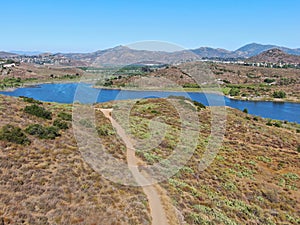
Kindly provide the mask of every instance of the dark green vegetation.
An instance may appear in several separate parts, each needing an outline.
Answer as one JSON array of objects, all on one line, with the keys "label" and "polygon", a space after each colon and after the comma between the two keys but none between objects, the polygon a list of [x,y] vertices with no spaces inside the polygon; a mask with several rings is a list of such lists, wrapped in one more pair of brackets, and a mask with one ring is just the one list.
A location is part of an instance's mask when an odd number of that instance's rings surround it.
[{"label": "dark green vegetation", "polygon": [[29,114],[42,118],[50,120],[52,119],[52,113],[44,108],[44,107],[36,105],[37,104],[32,104],[34,105],[27,106],[24,108],[24,112],[28,113]]},{"label": "dark green vegetation", "polygon": [[72,121],[72,115],[70,113],[60,112],[58,115],[58,117],[62,119],[63,120],[68,121]]},{"label": "dark green vegetation", "polygon": [[286,93],[283,91],[276,91],[273,93],[273,97],[276,98],[285,98],[286,97]]},{"label": "dark green vegetation", "polygon": [[56,119],[55,121],[54,119],[53,126],[60,128],[59,129],[65,130],[69,128],[69,123],[60,119]]},{"label": "dark green vegetation", "polygon": [[4,126],[3,126],[0,131],[0,140],[5,141],[6,141],[22,145],[27,145],[31,143],[31,142],[20,128],[9,124]]},{"label": "dark green vegetation", "polygon": [[97,131],[100,136],[106,136],[115,135],[116,133],[111,125],[103,125],[96,127]]},{"label": "dark green vegetation", "polygon": [[230,89],[229,94],[231,96],[238,96],[240,93],[240,88],[234,87]]},{"label": "dark green vegetation", "polygon": [[11,88],[16,88],[22,86],[23,82],[21,78],[10,77],[6,77],[8,78],[5,78],[1,80],[0,81],[0,89]]},{"label": "dark green vegetation", "polygon": [[[57,116],[58,118],[53,121],[53,125],[49,126],[44,126],[40,124],[31,124],[24,129],[25,134],[20,127],[15,127],[12,125],[6,125],[2,128],[0,140],[5,140],[14,143],[23,145],[32,143],[31,142],[25,133],[29,134],[37,137],[41,139],[54,139],[57,137],[61,136],[60,130],[67,130],[70,126],[70,122],[68,122],[72,120],[72,115],[68,113],[63,112],[59,112]],[[28,106],[28,105],[24,107],[24,112],[35,116],[43,119],[52,120],[52,112],[43,107],[43,103],[37,100],[31,98],[23,97],[19,97],[26,103],[30,103],[33,105]]]},{"label": "dark green vegetation", "polygon": [[35,104],[40,104],[38,105],[42,104],[42,102],[34,99],[32,98],[27,97],[23,96],[20,96],[20,98],[22,98],[24,102]]},{"label": "dark green vegetation", "polygon": [[54,139],[59,136],[60,136],[59,132],[59,128],[55,126],[43,127],[42,125],[38,124],[32,124],[34,125],[30,125],[25,129],[26,133],[39,137],[41,139]]}]

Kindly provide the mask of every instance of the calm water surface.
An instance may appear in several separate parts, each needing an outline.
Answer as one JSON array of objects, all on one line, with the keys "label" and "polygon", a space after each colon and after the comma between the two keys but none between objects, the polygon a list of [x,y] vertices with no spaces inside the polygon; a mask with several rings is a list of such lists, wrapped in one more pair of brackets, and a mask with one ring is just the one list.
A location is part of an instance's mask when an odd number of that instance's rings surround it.
[{"label": "calm water surface", "polygon": [[22,96],[31,97],[38,100],[50,102],[67,103],[72,103],[76,101],[84,103],[106,102],[113,100],[121,100],[147,98],[158,98],[167,97],[171,95],[176,96],[183,96],[188,97],[205,105],[216,106],[222,106],[224,105],[241,110],[247,108],[249,113],[250,114],[272,119],[283,120],[300,123],[300,104],[296,103],[285,103],[263,102],[258,102],[233,100],[226,97],[214,94],[209,94],[190,92],[192,93],[174,92],[146,91],[133,91],[101,89],[93,88],[90,84],[78,83],[63,83],[61,84],[45,84],[29,87],[19,88],[11,92],[0,92],[0,94],[11,96]]}]

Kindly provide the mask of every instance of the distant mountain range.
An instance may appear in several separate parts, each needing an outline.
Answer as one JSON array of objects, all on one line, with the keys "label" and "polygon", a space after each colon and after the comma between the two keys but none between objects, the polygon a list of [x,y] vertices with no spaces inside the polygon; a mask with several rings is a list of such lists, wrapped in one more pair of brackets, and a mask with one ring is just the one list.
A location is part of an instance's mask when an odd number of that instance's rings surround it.
[{"label": "distant mountain range", "polygon": [[3,58],[7,58],[19,56],[17,54],[1,51],[0,51],[0,59]]},{"label": "distant mountain range", "polygon": [[43,52],[37,51],[9,51],[9,53],[13,53],[18,55],[33,56],[43,54]]},{"label": "distant mountain range", "polygon": [[72,53],[68,54],[56,54],[58,55],[80,61],[90,64],[95,65],[125,65],[138,63],[144,61],[148,61],[160,63],[176,63],[190,60],[190,62],[201,58],[190,51],[167,52],[157,51],[137,50],[129,48],[125,46],[118,46],[110,49],[102,50],[92,53],[80,54],[82,53],[76,54]]},{"label": "distant mountain range", "polygon": [[282,47],[274,45],[265,45],[254,43],[252,43],[244,46],[233,52],[234,54],[234,55],[243,57],[248,58],[254,56],[271,49],[278,49],[288,54],[296,55],[300,55],[300,48],[295,49],[291,49],[286,47]]},{"label": "distant mountain range", "polygon": [[[132,49],[125,46],[116,46],[118,47],[98,51],[91,53],[57,53],[52,55],[58,58],[67,58],[71,60],[75,60],[90,65],[126,65],[143,61],[155,61],[161,63],[176,63],[190,61],[205,58],[235,59],[239,58],[246,59],[260,54],[271,49],[278,49],[287,54],[297,55],[300,56],[300,48],[294,49],[272,45],[265,45],[254,43],[244,46],[234,51],[230,51],[225,49],[204,47],[196,49],[186,50],[174,52],[153,51]],[[15,51],[12,53],[0,52],[0,58],[12,57],[16,56],[15,53],[21,53],[21,55],[33,55],[35,52],[21,52]]]}]

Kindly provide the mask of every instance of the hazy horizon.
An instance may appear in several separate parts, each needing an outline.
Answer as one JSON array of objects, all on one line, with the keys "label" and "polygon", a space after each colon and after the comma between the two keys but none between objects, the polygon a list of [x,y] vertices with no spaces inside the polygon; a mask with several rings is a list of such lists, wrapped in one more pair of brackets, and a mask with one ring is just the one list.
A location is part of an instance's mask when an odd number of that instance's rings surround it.
[{"label": "hazy horizon", "polygon": [[[97,49],[90,51],[84,51],[86,52],[80,51],[69,51],[65,52],[61,51],[45,51],[37,49],[33,50],[8,50],[4,50],[0,49],[0,51],[19,54],[24,53],[40,53],[38,54],[46,53],[50,53],[54,54],[61,53],[65,54],[70,53],[82,53],[82,54],[86,53],[90,53],[103,50],[115,48],[119,46],[123,46],[128,47],[135,50],[157,51],[169,52],[173,52],[183,50],[190,50],[197,49],[203,47],[205,47],[217,49],[222,49],[231,51],[235,51],[242,47],[243,47],[249,44],[271,45],[274,45],[280,47],[284,47],[292,49],[299,49],[300,47],[295,47],[295,48],[287,46],[282,46],[270,43],[264,43],[250,42],[252,43],[247,43],[232,50],[218,47],[204,46],[199,46],[194,48],[186,49],[180,47],[179,45],[177,50],[169,50],[164,47],[161,48],[157,47],[159,49],[152,49],[150,46],[149,48],[145,47],[145,48],[140,47],[136,47],[130,46],[133,44],[122,44],[114,46],[109,47],[105,49]],[[176,49],[177,46],[174,45]]]}]

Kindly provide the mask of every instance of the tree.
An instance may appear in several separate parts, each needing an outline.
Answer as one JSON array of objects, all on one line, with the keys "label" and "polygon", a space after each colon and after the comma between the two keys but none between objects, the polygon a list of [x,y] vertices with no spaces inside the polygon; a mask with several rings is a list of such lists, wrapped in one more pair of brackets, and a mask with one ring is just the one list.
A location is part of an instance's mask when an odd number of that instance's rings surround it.
[{"label": "tree", "polygon": [[286,93],[283,91],[274,91],[273,96],[275,98],[285,98],[286,97]]}]

